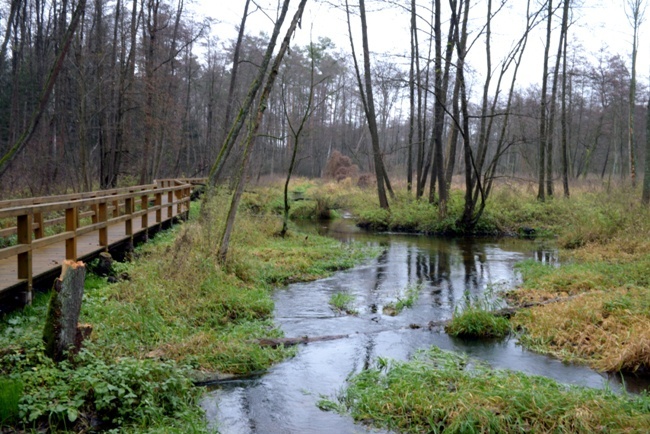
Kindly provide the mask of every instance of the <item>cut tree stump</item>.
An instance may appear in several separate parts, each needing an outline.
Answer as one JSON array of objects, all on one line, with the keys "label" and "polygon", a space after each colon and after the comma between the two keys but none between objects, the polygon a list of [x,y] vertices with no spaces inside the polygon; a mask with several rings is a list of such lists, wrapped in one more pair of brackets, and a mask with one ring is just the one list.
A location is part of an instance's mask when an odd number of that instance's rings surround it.
[{"label": "cut tree stump", "polygon": [[86,268],[84,263],[71,260],[67,260],[63,262],[61,277],[56,280],[48,308],[43,335],[46,355],[56,361],[65,360],[66,354],[75,354],[79,351],[83,339],[89,335],[92,330],[91,326],[86,324],[79,326],[78,321],[80,313],[84,288]]}]

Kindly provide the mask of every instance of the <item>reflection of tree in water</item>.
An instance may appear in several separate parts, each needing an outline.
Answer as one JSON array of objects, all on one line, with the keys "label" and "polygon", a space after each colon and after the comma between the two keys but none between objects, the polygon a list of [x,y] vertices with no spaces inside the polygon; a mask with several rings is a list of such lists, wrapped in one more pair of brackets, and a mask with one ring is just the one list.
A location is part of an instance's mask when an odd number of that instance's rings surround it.
[{"label": "reflection of tree in water", "polygon": [[543,249],[540,249],[535,252],[536,260],[542,263],[549,264],[555,264],[557,261],[556,252]]},{"label": "reflection of tree in water", "polygon": [[478,295],[481,291],[481,283],[485,278],[487,265],[486,261],[487,257],[484,244],[480,243],[477,244],[469,239],[458,240],[458,247],[460,248],[464,270],[464,290],[473,295]]}]

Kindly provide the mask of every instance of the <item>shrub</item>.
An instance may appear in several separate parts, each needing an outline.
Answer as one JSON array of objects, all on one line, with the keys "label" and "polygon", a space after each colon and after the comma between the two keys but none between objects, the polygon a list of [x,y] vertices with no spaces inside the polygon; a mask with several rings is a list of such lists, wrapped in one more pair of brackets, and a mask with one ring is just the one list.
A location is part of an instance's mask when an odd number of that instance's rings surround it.
[{"label": "shrub", "polygon": [[332,153],[327,163],[323,173],[326,178],[334,179],[338,182],[347,178],[351,178],[356,176],[358,172],[358,166],[353,164],[351,159],[336,150],[332,152]]}]

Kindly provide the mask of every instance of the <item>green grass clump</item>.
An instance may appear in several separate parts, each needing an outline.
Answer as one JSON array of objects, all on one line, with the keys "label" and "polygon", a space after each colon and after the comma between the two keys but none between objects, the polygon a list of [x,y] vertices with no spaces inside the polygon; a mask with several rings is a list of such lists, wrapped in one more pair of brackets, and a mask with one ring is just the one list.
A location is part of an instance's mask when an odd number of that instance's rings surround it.
[{"label": "green grass clump", "polygon": [[382,312],[387,315],[395,316],[402,312],[406,308],[412,308],[419,297],[421,289],[421,285],[420,284],[416,285],[410,285],[402,292],[404,292],[403,296],[398,296],[396,301],[388,303],[383,306]]},{"label": "green grass clump", "polygon": [[19,402],[23,394],[23,389],[24,387],[22,381],[4,377],[0,377],[0,427],[10,424],[19,417]]},{"label": "green grass clump", "polygon": [[510,330],[510,324],[509,320],[503,317],[494,315],[490,310],[490,303],[476,299],[474,300],[467,298],[463,309],[456,309],[451,320],[445,327],[445,331],[452,336],[464,338],[502,338],[509,334]]},{"label": "green grass clump", "polygon": [[634,397],[598,390],[565,386],[546,378],[508,371],[493,369],[453,353],[434,348],[418,353],[412,361],[406,362],[379,360],[377,368],[366,370],[350,379],[347,388],[336,401],[321,400],[319,408],[349,412],[356,421],[361,421],[396,432],[409,433],[500,433],[523,432],[547,433],[554,432],[588,433],[597,432],[646,432],[650,424],[650,397],[643,395]]},{"label": "green grass clump", "polygon": [[505,337],[510,331],[510,323],[506,318],[496,316],[488,311],[480,309],[467,309],[459,314],[454,314],[453,318],[445,327],[445,331],[452,336],[466,338],[498,338]]},{"label": "green grass clump", "polygon": [[491,311],[498,307],[498,300],[494,298],[492,288],[488,288],[482,299],[465,294],[464,305],[455,309],[452,319],[445,327],[445,331],[452,336],[464,338],[502,338],[509,334],[510,330],[510,322],[504,317],[494,315]]},{"label": "green grass clump", "polygon": [[338,312],[344,312],[350,314],[356,314],[357,312],[353,307],[354,302],[355,300],[354,296],[348,293],[338,292],[331,295],[329,303],[331,307]]}]

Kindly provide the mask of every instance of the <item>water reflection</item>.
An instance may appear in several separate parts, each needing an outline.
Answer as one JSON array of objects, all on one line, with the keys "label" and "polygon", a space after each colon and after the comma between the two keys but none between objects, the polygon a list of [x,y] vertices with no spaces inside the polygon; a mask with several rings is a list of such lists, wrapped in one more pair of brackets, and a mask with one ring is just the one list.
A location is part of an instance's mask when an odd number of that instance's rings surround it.
[{"label": "water reflection", "polygon": [[[356,240],[382,247],[382,253],[369,263],[315,282],[293,284],[275,292],[275,320],[288,337],[302,336],[349,335],[346,339],[315,343],[301,347],[296,357],[273,367],[269,373],[260,378],[214,390],[202,403],[211,421],[216,421],[223,433],[357,433],[370,431],[366,427],[355,425],[350,418],[319,410],[316,405],[321,396],[334,397],[343,387],[348,376],[374,365],[378,356],[406,360],[418,350],[435,345],[444,349],[466,353],[497,368],[511,369],[549,377],[563,383],[618,390],[624,387],[616,378],[609,378],[584,367],[565,364],[555,359],[532,353],[519,347],[514,339],[488,343],[452,339],[444,333],[430,331],[426,329],[412,330],[409,325],[451,318],[455,306],[467,296],[481,298],[494,289],[514,287],[519,281],[513,270],[514,263],[526,259],[533,259],[552,264],[557,264],[557,252],[529,241],[511,240],[449,240],[399,234],[365,234],[343,220],[331,226],[321,226],[316,229],[345,242]],[[404,296],[406,287],[420,285],[419,297],[414,306],[393,317],[382,313],[384,306]],[[336,292],[346,292],[354,296],[358,316],[340,315],[330,309],[328,301]],[[627,381],[625,387],[633,391],[639,384]]]}]

